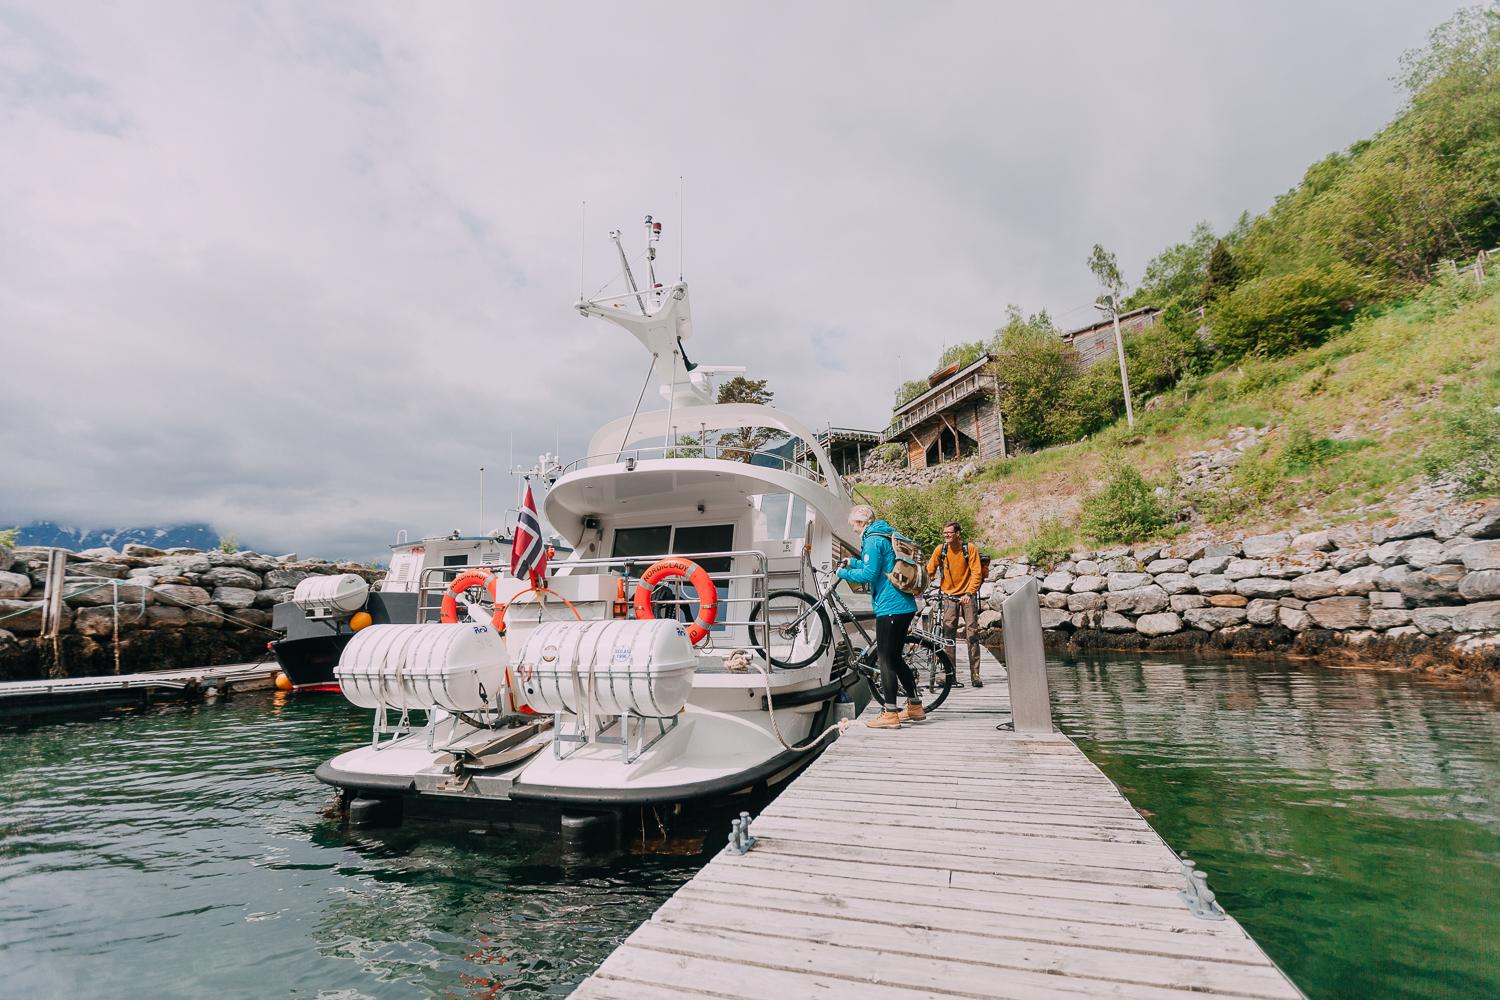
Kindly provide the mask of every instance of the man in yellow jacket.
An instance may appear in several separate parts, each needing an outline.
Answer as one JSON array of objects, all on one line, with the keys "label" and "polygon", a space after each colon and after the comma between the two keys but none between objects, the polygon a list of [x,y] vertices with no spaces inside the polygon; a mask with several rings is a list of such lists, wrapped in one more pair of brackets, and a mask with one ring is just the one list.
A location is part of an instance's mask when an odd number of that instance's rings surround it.
[{"label": "man in yellow jacket", "polygon": [[939,581],[942,593],[953,600],[943,600],[942,623],[945,631],[956,638],[960,614],[965,626],[972,683],[975,688],[984,686],[979,673],[980,656],[977,635],[977,616],[978,594],[984,580],[978,545],[964,542],[958,522],[949,522],[943,529],[944,542],[934,550],[927,564],[928,577]]}]

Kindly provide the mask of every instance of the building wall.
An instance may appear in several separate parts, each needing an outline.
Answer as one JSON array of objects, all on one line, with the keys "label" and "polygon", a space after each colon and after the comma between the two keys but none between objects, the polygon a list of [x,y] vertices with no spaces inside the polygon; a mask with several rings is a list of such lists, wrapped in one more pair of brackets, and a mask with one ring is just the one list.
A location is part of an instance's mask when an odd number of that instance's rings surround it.
[{"label": "building wall", "polygon": [[944,430],[955,429],[966,439],[965,445],[972,443],[973,453],[958,457],[956,461],[987,461],[1001,457],[1001,438],[997,420],[997,406],[986,396],[964,402],[914,429],[904,437],[907,448],[909,467],[915,469],[928,468],[927,452],[933,443]]}]

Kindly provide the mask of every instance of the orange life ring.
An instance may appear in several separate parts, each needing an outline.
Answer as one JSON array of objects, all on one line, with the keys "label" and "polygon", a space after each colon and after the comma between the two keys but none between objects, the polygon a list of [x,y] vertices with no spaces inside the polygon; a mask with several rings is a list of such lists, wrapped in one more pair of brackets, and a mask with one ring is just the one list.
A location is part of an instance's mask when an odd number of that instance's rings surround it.
[{"label": "orange life ring", "polygon": [[[496,576],[487,570],[471,569],[459,574],[450,584],[442,599],[440,614],[440,622],[450,624],[459,622],[457,595],[475,586],[482,586],[494,602],[496,598]],[[505,632],[505,606],[496,601],[491,623],[503,636]]]},{"label": "orange life ring", "polygon": [[644,571],[634,593],[633,601],[637,620],[653,618],[651,592],[655,585],[668,578],[674,577],[687,579],[694,586],[699,604],[699,611],[695,621],[686,628],[687,636],[695,646],[709,634],[709,629],[716,620],[718,607],[717,589],[706,570],[689,559],[670,557],[658,561]]}]

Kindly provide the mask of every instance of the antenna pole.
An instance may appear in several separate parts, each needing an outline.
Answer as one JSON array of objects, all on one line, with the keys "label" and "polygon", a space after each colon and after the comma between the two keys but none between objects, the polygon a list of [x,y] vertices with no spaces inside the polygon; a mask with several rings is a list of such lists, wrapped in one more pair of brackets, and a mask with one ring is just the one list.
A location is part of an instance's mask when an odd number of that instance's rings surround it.
[{"label": "antenna pole", "polygon": [[639,289],[635,280],[625,251],[623,247],[620,230],[613,230],[610,234],[611,240],[615,243],[620,259],[625,279],[630,292],[634,294],[642,314],[647,315],[643,296],[639,293]]},{"label": "antenna pole", "polygon": [[479,487],[480,505],[479,528],[478,535],[484,536],[485,506],[485,466],[479,468]]},{"label": "antenna pole", "polygon": [[586,258],[587,236],[587,204],[585,199],[582,203],[581,217],[580,266],[580,301],[584,300],[586,292]]},{"label": "antenna pole", "polygon": [[683,281],[684,270],[683,257],[683,245],[685,229],[685,178],[680,174],[679,179],[679,252],[678,256],[679,266],[679,284]]}]

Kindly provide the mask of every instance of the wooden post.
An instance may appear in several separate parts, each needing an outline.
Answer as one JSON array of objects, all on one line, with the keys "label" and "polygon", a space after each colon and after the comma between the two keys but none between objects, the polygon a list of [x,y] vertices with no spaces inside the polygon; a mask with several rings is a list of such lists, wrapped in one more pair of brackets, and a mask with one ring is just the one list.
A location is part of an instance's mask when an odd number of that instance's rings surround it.
[{"label": "wooden post", "polygon": [[1005,599],[1002,606],[1002,622],[1005,657],[1014,732],[1054,733],[1052,721],[1037,582],[1031,577],[1018,591]]},{"label": "wooden post", "polygon": [[1008,458],[1007,447],[1003,422],[1003,415],[999,381],[997,375],[992,375],[994,390],[994,401],[997,427],[1000,440],[1000,454],[1002,459]]},{"label": "wooden post", "polygon": [[58,547],[49,550],[47,567],[44,585],[42,635],[43,639],[57,637],[61,630],[66,559],[67,551]]}]

